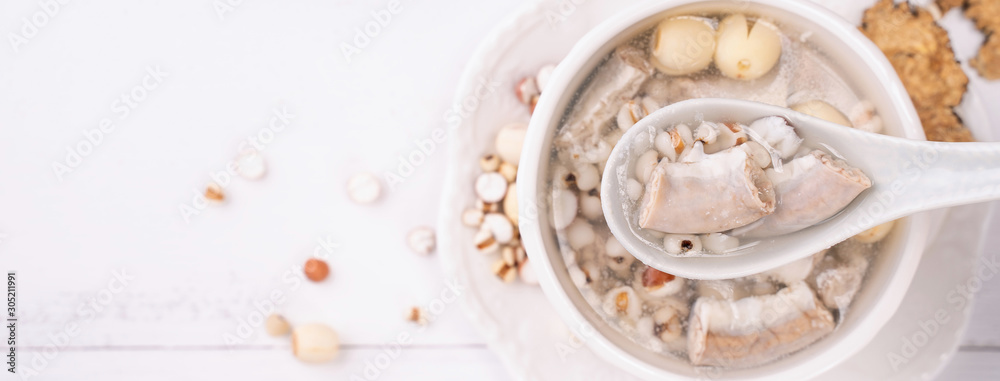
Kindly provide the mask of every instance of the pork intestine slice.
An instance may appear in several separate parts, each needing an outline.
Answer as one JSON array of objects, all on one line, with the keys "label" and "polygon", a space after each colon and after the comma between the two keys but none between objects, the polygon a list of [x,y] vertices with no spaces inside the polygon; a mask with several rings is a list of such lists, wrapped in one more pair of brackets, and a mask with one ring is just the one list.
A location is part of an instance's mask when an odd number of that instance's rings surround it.
[{"label": "pork intestine slice", "polygon": [[649,63],[644,50],[626,45],[615,50],[604,64],[598,68],[594,77],[581,91],[579,98],[571,109],[569,116],[556,138],[556,144],[567,149],[575,161],[598,163],[611,151],[608,147],[602,147],[601,131],[611,120],[615,119],[622,105],[636,96],[644,84],[655,71]]},{"label": "pork intestine slice", "polygon": [[769,168],[765,173],[774,185],[776,204],[775,211],[747,230],[738,234],[747,237],[768,237],[794,232],[816,224],[834,215],[851,203],[861,192],[871,187],[871,181],[863,172],[821,151],[815,150],[809,154],[795,159],[786,164],[782,173]]},{"label": "pork intestine slice", "polygon": [[731,149],[707,156],[697,162],[683,163],[661,161],[653,171],[641,204],[638,223],[641,228],[680,234],[700,234],[724,231],[750,224],[775,211],[775,201],[773,187],[763,170],[756,166],[742,149]]},{"label": "pork intestine slice", "polygon": [[735,301],[723,300],[703,296],[694,303],[689,320],[688,352],[691,362],[696,365],[724,366],[737,368],[762,364],[799,350],[823,337],[832,331],[835,325],[832,314],[817,300],[813,292],[805,282],[798,281],[772,295],[749,297]]}]

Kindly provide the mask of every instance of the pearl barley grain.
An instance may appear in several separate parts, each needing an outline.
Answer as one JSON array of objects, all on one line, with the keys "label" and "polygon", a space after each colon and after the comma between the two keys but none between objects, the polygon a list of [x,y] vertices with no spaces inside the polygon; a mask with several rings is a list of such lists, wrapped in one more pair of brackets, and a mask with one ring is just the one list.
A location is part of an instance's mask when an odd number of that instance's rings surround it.
[{"label": "pearl barley grain", "polygon": [[531,99],[541,94],[534,78],[529,77],[521,80],[515,87],[515,94],[521,103],[527,105],[533,100]]},{"label": "pearl barley grain", "polygon": [[495,172],[490,172],[479,175],[475,183],[475,190],[479,199],[487,203],[496,203],[501,201],[506,193],[508,187],[508,183],[504,176]]},{"label": "pearl barley grain", "polygon": [[651,175],[658,162],[658,152],[655,150],[650,150],[637,157],[635,165],[635,174],[639,182],[644,183],[648,182]]},{"label": "pearl barley grain", "polygon": [[596,188],[600,185],[601,179],[597,166],[590,164],[579,164],[573,173],[575,177],[577,186],[580,191],[586,192]]},{"label": "pearl barley grain", "polygon": [[428,320],[426,314],[422,307],[414,306],[409,308],[406,312],[405,316],[407,320],[418,325],[423,326],[427,324]]},{"label": "pearl barley grain", "polygon": [[626,193],[631,200],[635,201],[639,199],[642,195],[644,188],[642,184],[637,180],[633,178],[629,178],[626,183]]},{"label": "pearl barley grain", "polygon": [[489,154],[484,156],[480,160],[480,165],[481,169],[485,172],[492,172],[497,171],[500,165],[501,161],[498,155]]},{"label": "pearl barley grain", "polygon": [[514,228],[511,222],[505,215],[497,213],[491,213],[485,215],[482,226],[490,231],[497,242],[503,244],[510,242],[514,237]]},{"label": "pearl barley grain", "polygon": [[241,177],[250,180],[256,180],[262,178],[267,170],[262,155],[255,150],[249,150],[237,156],[235,161],[237,170]]},{"label": "pearl barley grain", "polygon": [[417,254],[428,255],[434,251],[436,244],[435,231],[427,226],[422,226],[412,229],[407,236],[407,241],[409,248]]},{"label": "pearl barley grain", "polygon": [[596,237],[593,226],[584,220],[580,219],[577,219],[566,228],[566,237],[571,248],[578,250],[586,246],[591,244],[595,241]]},{"label": "pearl barley grain", "polygon": [[500,248],[499,244],[488,227],[484,226],[479,230],[478,230],[473,239],[476,247],[479,252],[483,254],[491,254],[495,252]]},{"label": "pearl barley grain", "polygon": [[339,338],[336,332],[331,328],[325,325],[318,323],[311,323],[294,328],[292,335],[292,346],[293,354],[300,360],[304,362],[315,363],[327,362],[337,356],[339,349]]},{"label": "pearl barley grain", "polygon": [[553,192],[553,224],[556,229],[561,230],[569,226],[577,215],[578,205],[577,197],[571,190],[557,190]]},{"label": "pearl barley grain", "polygon": [[519,277],[523,283],[531,285],[539,285],[539,280],[533,268],[527,260],[519,264],[517,268]]},{"label": "pearl barley grain", "polygon": [[504,177],[508,182],[512,182],[516,181],[517,171],[517,167],[512,164],[508,162],[502,162],[499,166],[498,173]]},{"label": "pearl barley grain", "polygon": [[540,92],[544,91],[555,68],[555,64],[548,64],[540,68],[535,78],[536,85]]},{"label": "pearl barley grain", "polygon": [[348,195],[355,202],[361,204],[368,204],[377,200],[381,193],[381,185],[379,179],[375,176],[369,173],[359,173],[350,178],[347,185]]},{"label": "pearl barley grain", "polygon": [[209,183],[207,187],[204,195],[206,199],[216,202],[220,202],[224,201],[225,197],[222,188],[218,184],[214,183]]},{"label": "pearl barley grain", "polygon": [[462,221],[464,225],[472,227],[480,227],[484,217],[484,213],[481,209],[471,208],[465,210],[462,215]]},{"label": "pearl barley grain", "polygon": [[603,215],[603,211],[600,196],[582,195],[580,198],[580,213],[586,218],[590,220],[599,220]]}]

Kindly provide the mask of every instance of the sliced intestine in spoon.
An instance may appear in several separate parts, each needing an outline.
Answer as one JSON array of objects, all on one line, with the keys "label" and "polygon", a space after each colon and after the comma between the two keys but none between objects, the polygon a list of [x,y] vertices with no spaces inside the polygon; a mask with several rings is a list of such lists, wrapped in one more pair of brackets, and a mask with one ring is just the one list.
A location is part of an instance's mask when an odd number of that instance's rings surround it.
[{"label": "sliced intestine in spoon", "polygon": [[774,185],[775,196],[777,203],[774,213],[762,219],[756,224],[736,233],[746,237],[765,237],[785,234],[800,230],[820,222],[834,215],[848,205],[863,191],[871,187],[872,183],[864,173],[842,161],[818,150],[814,150],[809,154],[787,162],[782,173],[769,168],[766,172],[767,176]]}]

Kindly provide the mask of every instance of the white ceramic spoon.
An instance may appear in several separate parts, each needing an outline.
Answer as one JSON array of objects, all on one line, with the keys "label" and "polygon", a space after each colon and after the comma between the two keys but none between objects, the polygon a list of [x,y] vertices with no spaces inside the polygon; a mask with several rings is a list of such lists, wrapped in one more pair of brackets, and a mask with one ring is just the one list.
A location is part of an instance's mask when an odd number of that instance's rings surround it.
[{"label": "white ceramic spoon", "polygon": [[[661,271],[683,277],[697,279],[729,279],[766,271],[820,251],[879,224],[918,212],[950,206],[1000,199],[1000,143],[951,143],[920,141],[870,133],[829,122],[781,107],[743,100],[703,98],[675,103],[650,114],[627,131],[613,150],[605,168],[601,189],[603,211],[612,233],[631,254],[644,263]],[[834,154],[865,173],[874,183],[839,213],[817,224],[799,231],[778,236],[741,241],[741,247],[731,252],[690,256],[675,256],[662,251],[662,245],[643,238],[635,212],[640,203],[629,199],[626,192],[627,175],[632,173],[633,161],[652,146],[655,134],[678,123],[685,123],[695,128],[700,120],[749,123],[766,116],[781,116],[787,119],[806,144],[825,144]]]}]

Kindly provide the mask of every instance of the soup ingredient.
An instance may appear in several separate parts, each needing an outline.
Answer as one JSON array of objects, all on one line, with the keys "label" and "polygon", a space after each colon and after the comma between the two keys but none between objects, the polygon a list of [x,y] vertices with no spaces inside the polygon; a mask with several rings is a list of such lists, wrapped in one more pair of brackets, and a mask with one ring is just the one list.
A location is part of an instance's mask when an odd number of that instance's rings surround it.
[{"label": "soup ingredient", "polygon": [[[812,271],[817,256],[809,256],[753,276],[758,279],[764,279],[773,281],[782,284],[791,284],[805,280]],[[822,257],[825,253],[819,253],[818,257]]]},{"label": "soup ingredient", "polygon": [[749,237],[764,237],[785,234],[806,228],[833,216],[849,204],[863,191],[872,186],[871,180],[861,171],[821,151],[815,150],[809,154],[795,159],[784,165],[782,173],[771,169],[766,170],[767,176],[774,184],[774,194],[778,206],[773,213],[741,233]]},{"label": "soup ingredient", "polygon": [[695,141],[701,141],[703,144],[703,152],[707,154],[711,154],[742,144],[749,140],[745,131],[744,133],[745,126],[738,123],[722,123],[702,122],[694,132]]},{"label": "soup ingredient", "polygon": [[778,61],[781,55],[781,41],[777,27],[759,18],[749,27],[747,18],[741,14],[735,14],[726,17],[719,24],[714,58],[716,67],[725,75],[731,78],[746,80],[757,79],[768,73]]},{"label": "soup ingredient", "polygon": [[471,208],[464,211],[461,218],[464,225],[472,227],[479,227],[482,223],[484,216],[484,212],[480,209],[475,208]]},{"label": "soup ingredient", "polygon": [[689,253],[698,253],[702,251],[702,245],[700,237],[697,235],[683,234],[667,234],[663,239],[663,244],[664,248],[668,253],[676,255],[681,255]]},{"label": "soup ingredient", "polygon": [[642,196],[644,188],[642,184],[633,178],[628,178],[626,185],[626,189],[627,195],[629,199],[634,201],[639,199]]},{"label": "soup ingredient", "polygon": [[533,267],[529,265],[529,261],[526,259],[519,263],[517,268],[518,272],[518,276],[523,283],[531,285],[539,285],[539,280],[535,271]]},{"label": "soup ingredient", "polygon": [[616,123],[620,130],[627,130],[640,120],[660,108],[659,104],[655,101],[648,97],[644,97],[631,100],[623,104],[616,117]]},{"label": "soup ingredient", "polygon": [[675,298],[664,298],[660,305],[652,315],[654,325],[653,330],[654,336],[667,343],[680,339],[683,332],[683,320],[688,314],[688,306],[680,300]]},{"label": "soup ingredient", "polygon": [[657,27],[650,41],[652,57],[651,61],[655,67],[667,75],[683,75],[695,73],[705,69],[712,61],[712,57],[716,47],[715,29],[704,19],[692,17],[676,17],[662,21]]},{"label": "soup ingredient", "polygon": [[740,243],[738,238],[722,233],[710,233],[701,237],[701,242],[706,251],[713,253],[724,253],[728,251],[736,249]]},{"label": "soup ingredient", "polygon": [[635,164],[635,177],[641,182],[649,182],[650,177],[652,174],[658,163],[658,152],[654,150],[648,150],[637,158]]},{"label": "soup ingredient", "polygon": [[534,102],[540,94],[534,77],[525,77],[515,86],[515,93],[519,101],[524,104],[528,105]]},{"label": "soup ingredient", "polygon": [[882,50],[900,77],[916,108],[928,140],[945,141],[973,141],[971,134],[963,125],[952,109],[959,104],[966,90],[968,79],[952,51],[947,32],[937,24],[929,12],[919,7],[911,7],[909,3],[894,4],[894,0],[879,0],[876,4],[864,12],[861,31]]},{"label": "soup ingredient", "polygon": [[882,133],[882,122],[881,117],[876,114],[874,106],[870,101],[859,101],[855,106],[853,106],[849,114],[852,125],[859,130],[875,133]]},{"label": "soup ingredient", "polygon": [[829,255],[818,265],[817,274],[812,282],[820,299],[827,308],[833,308],[843,309],[850,305],[854,297],[860,289],[866,272],[870,264],[870,260],[866,256],[860,255],[855,255],[839,259]]},{"label": "soup ingredient", "polygon": [[326,262],[317,258],[311,258],[305,262],[304,273],[307,278],[314,282],[319,282],[325,280],[329,274],[329,267]]},{"label": "soup ingredient", "polygon": [[895,221],[890,221],[871,228],[852,237],[852,240],[861,243],[869,244],[879,242],[887,236],[894,226]]},{"label": "soup ingredient", "polygon": [[515,247],[511,246],[504,246],[501,250],[501,258],[505,264],[512,267],[516,267],[517,261]]},{"label": "soup ingredient", "polygon": [[791,106],[791,109],[820,119],[850,127],[854,125],[849,121],[847,117],[831,105],[821,100],[811,100]]},{"label": "soup ingredient", "polygon": [[[794,128],[789,125],[787,120],[778,116],[770,116],[756,120],[750,124],[748,134],[753,140],[762,145],[770,152],[775,152],[782,159],[787,159],[793,156],[798,150],[803,140],[795,133]],[[777,162],[776,158],[772,157],[772,163]]]},{"label": "soup ingredient", "polygon": [[220,202],[224,201],[225,197],[221,186],[216,183],[212,182],[207,185],[204,195],[206,199],[216,202]]},{"label": "soup ingredient", "polygon": [[567,234],[566,234],[569,245],[574,249],[578,250],[588,245],[592,244],[595,240],[595,233],[593,227],[586,221],[582,219],[576,219],[566,229]]},{"label": "soup ingredient", "polygon": [[496,275],[499,279],[505,283],[509,283],[515,279],[517,274],[517,269],[514,267],[509,265],[502,260],[504,259],[499,259],[493,263],[491,269],[494,275]]},{"label": "soup ingredient", "polygon": [[688,352],[690,360],[694,365],[703,365],[733,367],[746,367],[765,363],[801,349],[829,333],[834,329],[834,319],[830,312],[820,304],[807,284],[803,282],[796,282],[772,295],[752,296],[735,301],[731,301],[705,297],[698,298],[692,309],[688,332]]},{"label": "soup ingredient", "polygon": [[597,71],[595,75],[582,90],[580,98],[574,105],[569,117],[556,140],[557,144],[569,150],[574,159],[585,162],[598,163],[610,155],[610,148],[601,138],[601,130],[607,121],[614,119],[623,104],[634,97],[654,71],[646,58],[646,54],[643,50],[629,46],[624,46],[615,50],[610,57]]},{"label": "soup ingredient", "polygon": [[497,251],[500,246],[490,230],[485,226],[478,230],[473,239],[474,245],[479,252],[483,254],[489,254]]},{"label": "soup ingredient", "polygon": [[504,126],[498,131],[495,142],[495,149],[499,156],[503,161],[511,164],[516,167],[518,165],[527,129],[527,124],[518,122],[508,124]]},{"label": "soup ingredient", "polygon": [[381,193],[381,183],[377,177],[369,173],[360,173],[351,177],[348,181],[347,188],[349,197],[355,202],[361,204],[368,204],[377,200]]},{"label": "soup ingredient", "polygon": [[406,312],[406,320],[422,326],[427,325],[428,321],[426,314],[423,308],[416,306],[411,306]]},{"label": "soup ingredient", "polygon": [[621,317],[633,322],[638,319],[642,311],[642,302],[636,295],[634,290],[630,287],[626,286],[621,286],[610,291],[606,294],[603,309],[608,315]]},{"label": "soup ingredient", "polygon": [[500,207],[498,203],[485,202],[480,199],[476,201],[476,208],[480,210],[484,213],[494,213],[499,212]]},{"label": "soup ingredient", "polygon": [[516,187],[516,183],[511,183],[508,187],[506,194],[502,203],[502,208],[505,215],[515,227],[518,225],[518,209]]},{"label": "soup ingredient", "polygon": [[677,156],[682,153],[687,145],[683,137],[682,133],[686,133],[690,137],[689,141],[693,140],[690,130],[686,125],[681,124],[670,130],[658,133],[654,139],[654,146],[661,156],[665,158],[669,161],[677,161]]},{"label": "soup ingredient", "polygon": [[498,213],[489,213],[484,216],[482,227],[490,232],[496,241],[497,242],[503,244],[509,243],[514,237],[515,231],[512,223],[507,219],[505,215]]},{"label": "soup ingredient", "polygon": [[597,220],[603,218],[603,211],[601,202],[601,198],[597,195],[585,194],[580,197],[580,213],[589,220]]},{"label": "soup ingredient", "polygon": [[498,173],[500,173],[508,183],[513,183],[516,179],[517,171],[517,167],[507,162],[502,162],[498,169]]},{"label": "soup ingredient", "polygon": [[244,178],[250,180],[256,180],[262,178],[267,170],[262,155],[255,150],[251,149],[240,153],[235,160],[237,172]]},{"label": "soup ingredient", "polygon": [[434,251],[436,244],[436,239],[434,230],[426,226],[423,226],[412,229],[407,236],[407,244],[411,250],[418,254],[425,255],[429,255]]},{"label": "soup ingredient", "polygon": [[[738,149],[731,149],[708,156],[701,160],[691,163],[660,163],[654,170],[649,180],[639,216],[639,227],[665,232],[684,234],[695,234],[720,232],[749,224],[776,211],[773,184],[760,168],[750,160],[745,151]],[[714,195],[729,195],[720,198]]]},{"label": "soup ingredient", "polygon": [[290,325],[286,319],[282,316],[278,314],[272,314],[268,316],[265,322],[265,327],[268,334],[272,336],[282,336],[288,334],[290,331]]},{"label": "soup ingredient", "polygon": [[500,158],[496,155],[492,154],[488,154],[483,156],[480,160],[480,167],[483,172],[495,172],[499,167],[501,162]]},{"label": "soup ingredient", "polygon": [[567,228],[577,215],[578,204],[576,195],[570,190],[564,189],[562,190],[554,190],[552,201],[553,219],[554,227],[559,230]]},{"label": "soup ingredient", "polygon": [[508,187],[508,181],[500,174],[496,172],[487,172],[479,175],[475,183],[475,191],[480,200],[487,203],[496,203],[503,200]]},{"label": "soup ingredient", "polygon": [[595,189],[600,185],[601,178],[597,166],[592,164],[579,164],[573,172],[575,180],[575,184],[580,191],[585,192]]},{"label": "soup ingredient", "polygon": [[641,290],[643,298],[648,300],[647,296],[654,298],[660,298],[679,293],[684,288],[686,283],[684,278],[677,277],[671,274],[665,273],[651,267],[645,266],[641,266],[635,275],[635,279],[641,280],[641,287],[636,287],[637,290]]},{"label": "soup ingredient", "polygon": [[755,141],[749,141],[737,147],[745,151],[751,159],[758,167],[763,169],[769,167],[772,159],[770,154],[766,148],[765,148],[759,143]]},{"label": "soup ingredient", "polygon": [[300,360],[305,362],[316,363],[326,362],[333,359],[337,356],[339,349],[339,338],[336,332],[331,328],[323,324],[317,323],[311,323],[296,327],[292,333],[292,346],[293,354]]},{"label": "soup ingredient", "polygon": [[554,70],[557,65],[551,64],[547,64],[539,69],[539,70],[535,77],[537,85],[540,91],[543,91],[548,83]]}]

